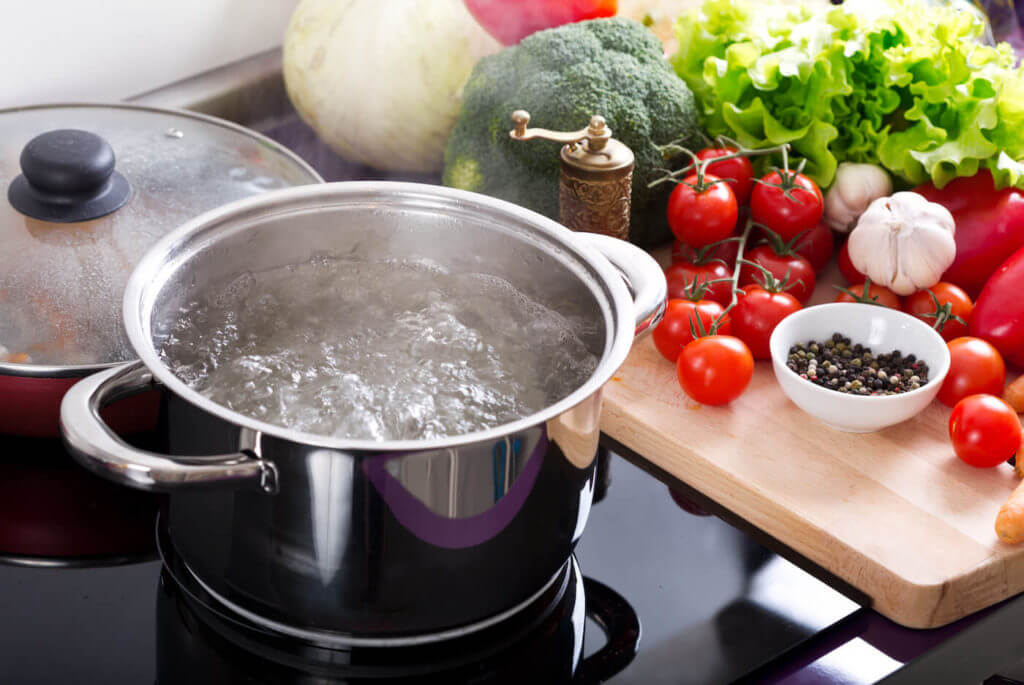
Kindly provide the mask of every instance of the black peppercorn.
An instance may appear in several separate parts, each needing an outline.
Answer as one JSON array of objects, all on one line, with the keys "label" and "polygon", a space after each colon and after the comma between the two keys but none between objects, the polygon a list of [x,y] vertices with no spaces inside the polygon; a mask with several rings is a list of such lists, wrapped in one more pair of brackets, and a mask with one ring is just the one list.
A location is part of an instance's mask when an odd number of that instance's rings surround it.
[{"label": "black peppercorn", "polygon": [[928,366],[912,354],[906,356],[899,350],[877,355],[861,343],[854,344],[851,339],[835,332],[829,339],[821,342],[811,340],[804,344],[793,345],[788,352],[787,367],[804,379],[826,388],[849,394],[860,395],[890,395],[916,390],[928,382]]}]

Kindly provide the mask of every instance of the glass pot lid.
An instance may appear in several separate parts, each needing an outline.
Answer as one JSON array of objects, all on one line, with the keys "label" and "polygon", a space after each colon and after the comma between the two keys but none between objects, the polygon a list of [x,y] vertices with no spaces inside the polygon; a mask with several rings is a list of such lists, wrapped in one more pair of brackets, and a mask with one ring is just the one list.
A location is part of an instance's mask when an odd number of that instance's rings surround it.
[{"label": "glass pot lid", "polygon": [[74,105],[42,106],[0,110],[0,300],[0,365],[17,374],[18,365],[74,367],[126,361],[134,356],[123,329],[120,304],[124,287],[134,266],[153,243],[185,221],[228,202],[273,189],[323,182],[315,171],[287,149],[251,130],[201,114],[128,105]]}]

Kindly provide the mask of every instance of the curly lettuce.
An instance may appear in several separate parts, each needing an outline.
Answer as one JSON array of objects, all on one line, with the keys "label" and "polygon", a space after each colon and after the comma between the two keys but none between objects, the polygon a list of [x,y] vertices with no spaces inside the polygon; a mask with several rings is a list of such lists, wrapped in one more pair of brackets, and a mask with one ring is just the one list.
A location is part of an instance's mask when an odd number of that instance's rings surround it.
[{"label": "curly lettuce", "polygon": [[878,163],[909,185],[932,181],[940,188],[954,178],[989,169],[999,186],[1024,186],[1024,80],[1010,45],[983,46],[984,22],[975,14],[916,0],[860,0],[827,10],[746,0],[706,0],[702,6],[681,16],[676,24],[680,48],[672,58],[673,67],[697,98],[704,127],[711,136],[726,135],[749,147],[768,147],[790,142],[795,153],[807,160],[806,172],[825,188],[831,184],[839,161]]}]

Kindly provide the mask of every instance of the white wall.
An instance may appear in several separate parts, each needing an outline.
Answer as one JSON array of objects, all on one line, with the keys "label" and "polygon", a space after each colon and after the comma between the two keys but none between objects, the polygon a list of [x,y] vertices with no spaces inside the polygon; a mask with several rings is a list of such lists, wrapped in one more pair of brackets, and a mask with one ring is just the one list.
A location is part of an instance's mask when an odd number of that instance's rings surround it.
[{"label": "white wall", "polygon": [[127,97],[280,45],[287,21],[298,0],[0,0],[0,107],[41,102],[80,100],[112,100]]}]

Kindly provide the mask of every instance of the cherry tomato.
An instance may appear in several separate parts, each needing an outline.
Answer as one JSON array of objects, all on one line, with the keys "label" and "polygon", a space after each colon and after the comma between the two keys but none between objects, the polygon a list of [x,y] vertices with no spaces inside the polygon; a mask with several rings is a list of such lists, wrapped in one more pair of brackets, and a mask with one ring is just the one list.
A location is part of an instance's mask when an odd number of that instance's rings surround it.
[{"label": "cherry tomato", "polygon": [[840,250],[838,258],[838,266],[841,273],[848,284],[855,284],[864,283],[866,279],[865,275],[859,272],[853,265],[850,259],[848,249],[848,241],[843,244]]},{"label": "cherry tomato", "polygon": [[[871,300],[880,305],[897,310],[901,310],[901,301],[898,295],[886,288],[872,283],[869,287],[867,295],[867,299]],[[835,302],[855,302],[859,300],[846,292],[842,292],[835,300]],[[864,289],[864,282],[849,286],[848,290],[861,298]]]},{"label": "cherry tomato", "polygon": [[[741,206],[746,204],[750,196],[753,186],[753,168],[749,158],[745,157],[739,157],[719,162],[711,163],[706,168],[706,172],[723,179],[730,179],[726,181],[731,187],[737,202]],[[704,160],[727,156],[737,152],[737,148],[727,147],[701,149],[696,155],[699,160]]]},{"label": "cherry tomato", "polygon": [[[930,288],[918,291],[903,299],[903,310],[919,318],[930,326],[934,326],[936,322],[935,314],[937,308],[935,303],[936,299],[940,307],[949,304],[951,314],[959,317],[968,323],[974,305],[966,292],[957,286],[946,282],[939,282]],[[952,320],[947,320],[944,324],[940,333],[943,338],[948,341],[968,335],[968,328],[967,324]],[[936,296],[934,301],[931,295]]]},{"label": "cherry tomato", "polygon": [[754,361],[750,351],[740,339],[729,335],[712,335],[694,340],[683,349],[677,361],[677,375],[679,383],[686,394],[700,403],[714,406],[728,403],[740,395],[746,388],[752,377]]},{"label": "cherry tomato", "polygon": [[826,224],[820,222],[804,233],[797,239],[793,249],[799,254],[809,261],[815,272],[819,272],[831,261],[834,251],[834,239],[832,231]]},{"label": "cherry tomato", "polygon": [[[802,303],[806,302],[813,294],[816,283],[816,276],[813,268],[808,260],[798,254],[784,255],[777,254],[770,245],[762,245],[752,249],[744,255],[744,259],[760,266],[767,270],[777,279],[786,281],[792,287],[786,290]],[[741,268],[739,280],[740,287],[752,284],[763,284],[764,276],[759,270],[752,266],[744,264]]]},{"label": "cherry tomato", "polygon": [[733,334],[747,345],[755,359],[770,359],[769,343],[771,335],[778,323],[788,315],[803,308],[798,300],[788,292],[772,293],[759,286],[751,285],[743,288],[744,294],[740,296],[735,307],[731,312]]},{"label": "cherry tomato", "polygon": [[979,338],[971,337],[961,337],[947,343],[951,358],[949,371],[937,395],[939,400],[948,406],[952,407],[965,397],[979,393],[1001,395],[1005,381],[1006,369],[1003,358],[991,344]]},{"label": "cherry tomato", "polygon": [[[731,269],[735,264],[739,244],[735,241],[729,241],[720,243],[706,252],[703,256],[703,263],[713,260],[722,260]],[[671,259],[672,263],[682,262],[697,263],[697,250],[674,239],[671,251]]]},{"label": "cherry tomato", "polygon": [[732,293],[732,283],[728,281],[732,275],[732,269],[719,261],[711,261],[704,264],[695,264],[688,262],[678,262],[670,265],[665,271],[667,286],[668,297],[676,299],[689,299],[687,292],[695,283],[705,283],[723,279],[727,280],[709,286],[703,297],[727,306],[731,301]]},{"label": "cherry tomato", "polygon": [[[675,362],[683,348],[694,339],[691,327],[700,334],[701,326],[705,332],[710,332],[712,323],[724,312],[723,306],[717,302],[703,299],[696,302],[683,299],[669,299],[663,319],[653,331],[652,336],[655,346],[662,355],[671,362]],[[730,318],[727,313],[718,327],[718,333],[728,334],[732,331]]]},{"label": "cherry tomato", "polygon": [[787,241],[812,228],[820,221],[824,207],[822,192],[814,182],[803,174],[790,172],[790,184],[789,194],[793,199],[788,198],[781,187],[783,179],[780,173],[776,171],[765,175],[752,191],[750,203],[751,215],[753,220],[766,226]]},{"label": "cherry tomato", "polygon": [[706,187],[699,191],[694,187],[697,183],[697,174],[691,174],[675,187],[668,200],[667,217],[670,229],[677,239],[692,247],[699,248],[730,237],[735,230],[738,214],[738,206],[732,190],[726,182],[719,182],[718,177],[708,174],[704,174],[704,183]]},{"label": "cherry tomato", "polygon": [[1016,453],[1021,444],[1022,433],[1020,422],[1016,413],[1008,404],[998,397],[986,394],[974,394],[961,399],[954,408],[949,418],[949,434],[956,456],[971,466],[983,468],[996,466],[1004,462]]}]

